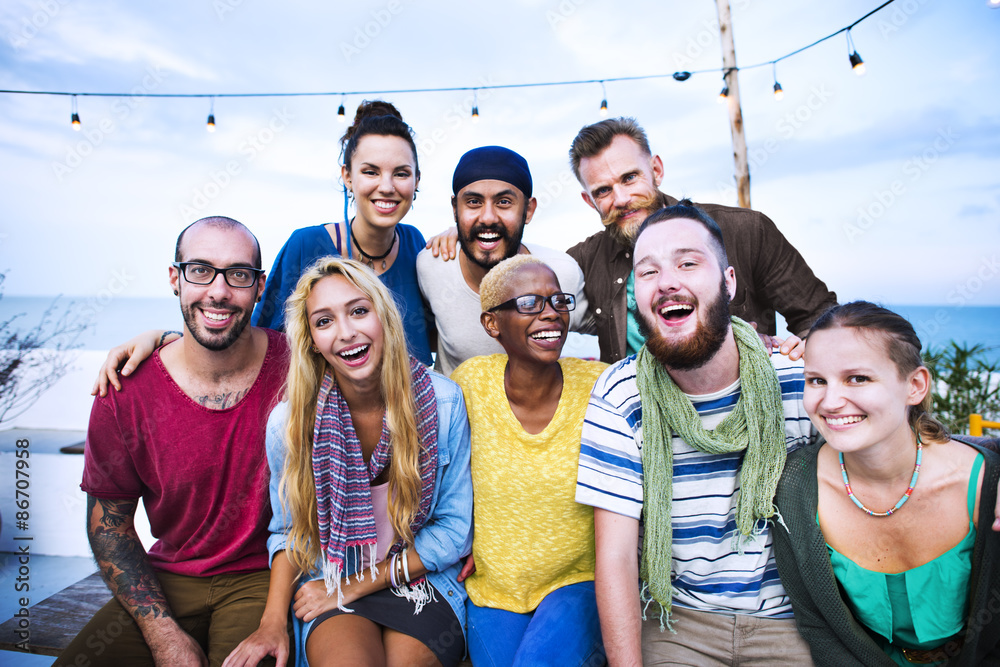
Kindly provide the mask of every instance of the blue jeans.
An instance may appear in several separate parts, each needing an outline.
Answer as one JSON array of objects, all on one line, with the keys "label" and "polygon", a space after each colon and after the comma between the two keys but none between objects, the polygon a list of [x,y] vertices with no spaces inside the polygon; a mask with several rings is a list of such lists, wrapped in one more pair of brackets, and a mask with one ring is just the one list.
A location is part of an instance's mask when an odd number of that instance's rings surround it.
[{"label": "blue jeans", "polygon": [[478,607],[469,599],[466,604],[468,623],[468,651],[475,667],[508,667],[512,665],[539,666],[549,665],[598,667],[605,664],[605,655],[602,642],[593,580],[562,587],[548,594],[533,612],[522,614],[486,607]]}]

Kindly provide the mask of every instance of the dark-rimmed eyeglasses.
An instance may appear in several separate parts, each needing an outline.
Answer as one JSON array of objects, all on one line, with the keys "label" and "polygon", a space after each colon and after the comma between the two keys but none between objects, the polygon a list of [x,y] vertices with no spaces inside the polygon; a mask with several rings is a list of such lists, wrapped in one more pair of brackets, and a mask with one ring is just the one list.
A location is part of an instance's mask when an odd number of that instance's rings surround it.
[{"label": "dark-rimmed eyeglasses", "polygon": [[222,269],[204,263],[192,262],[175,262],[171,264],[179,271],[187,282],[197,285],[208,285],[212,283],[218,274],[222,273],[227,284],[234,288],[249,288],[254,286],[264,270],[245,266],[229,267]]},{"label": "dark-rimmed eyeglasses", "polygon": [[549,303],[557,312],[568,312],[575,309],[575,297],[568,293],[555,293],[548,297],[535,294],[529,294],[516,297],[489,309],[490,313],[498,310],[515,308],[520,314],[539,314],[545,309],[545,304]]}]

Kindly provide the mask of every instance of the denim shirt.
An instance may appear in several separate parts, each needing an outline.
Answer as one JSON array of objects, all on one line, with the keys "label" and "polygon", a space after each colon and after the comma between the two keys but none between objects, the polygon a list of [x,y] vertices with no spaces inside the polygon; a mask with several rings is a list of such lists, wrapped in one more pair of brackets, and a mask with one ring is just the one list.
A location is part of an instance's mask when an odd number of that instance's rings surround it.
[{"label": "denim shirt", "polygon": [[[461,624],[464,634],[466,627],[465,602],[467,598],[464,586],[456,580],[462,564],[459,559],[471,552],[473,495],[470,468],[470,431],[463,395],[458,385],[435,372],[431,372],[438,416],[438,462],[431,508],[427,521],[415,537],[415,548],[427,570],[426,577],[437,591],[438,596],[448,602]],[[286,547],[289,518],[282,505],[278,490],[284,463],[285,445],[284,438],[288,404],[282,401],[272,411],[267,424],[266,447],[268,462],[271,471],[269,487],[273,516],[269,526],[270,534],[267,544],[270,558]],[[307,665],[304,642],[311,624],[294,618],[297,666]],[[319,561],[315,570],[300,582],[299,587],[309,580],[322,578]],[[348,574],[353,574],[353,563],[347,563]]]}]

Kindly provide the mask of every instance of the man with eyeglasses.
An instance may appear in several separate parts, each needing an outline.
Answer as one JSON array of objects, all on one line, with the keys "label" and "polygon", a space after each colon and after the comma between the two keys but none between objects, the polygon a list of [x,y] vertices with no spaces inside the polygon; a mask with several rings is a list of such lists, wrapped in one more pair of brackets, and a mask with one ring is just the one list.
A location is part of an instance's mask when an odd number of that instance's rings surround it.
[{"label": "man with eyeglasses", "polygon": [[531,220],[538,203],[532,194],[532,180],[527,161],[516,152],[500,146],[484,146],[469,151],[462,156],[454,172],[452,204],[460,249],[457,262],[446,261],[429,250],[422,251],[417,258],[417,272],[421,290],[435,317],[438,336],[436,368],[448,376],[460,364],[471,357],[504,352],[501,345],[487,334],[480,325],[480,285],[487,272],[503,260],[519,254],[532,254],[543,260],[555,273],[564,290],[574,295],[581,306],[571,314],[570,330],[579,330],[587,311],[582,272],[576,262],[565,253],[533,244],[522,244],[523,229]]},{"label": "man with eyeglasses", "polygon": [[[251,310],[265,289],[258,241],[246,227],[231,218],[211,217],[196,221],[180,234],[169,276],[184,317],[184,336],[161,348],[105,396],[95,399],[87,437],[82,488],[88,495],[88,535],[96,560],[114,598],[98,612],[57,661],[57,665],[217,665],[258,626],[266,600],[269,577],[266,543],[271,512],[267,494],[268,470],[263,448],[268,414],[277,401],[288,367],[288,349],[282,334],[249,326]],[[133,526],[134,513],[141,497],[156,542],[146,553]]]}]

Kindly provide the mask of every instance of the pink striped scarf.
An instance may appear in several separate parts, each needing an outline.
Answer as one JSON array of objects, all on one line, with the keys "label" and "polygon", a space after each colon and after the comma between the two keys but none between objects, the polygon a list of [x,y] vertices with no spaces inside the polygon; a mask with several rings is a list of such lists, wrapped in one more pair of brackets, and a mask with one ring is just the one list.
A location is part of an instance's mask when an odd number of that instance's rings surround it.
[{"label": "pink striped scarf", "polygon": [[[344,612],[341,581],[349,551],[353,550],[353,562],[357,564],[359,581],[364,575],[360,568],[362,549],[368,547],[372,577],[376,576],[376,530],[370,483],[384,470],[392,457],[390,434],[384,416],[381,437],[366,467],[360,442],[355,431],[348,406],[329,368],[324,375],[318,397],[313,438],[313,470],[317,496],[317,510],[321,550],[324,555],[323,572],[328,594],[337,593],[339,606]],[[419,457],[422,488],[418,511],[410,526],[415,535],[428,519],[435,485],[438,423],[436,404],[430,373],[417,359],[410,357],[417,427],[422,446]],[[400,551],[404,545],[401,539],[390,548],[390,555]]]}]

